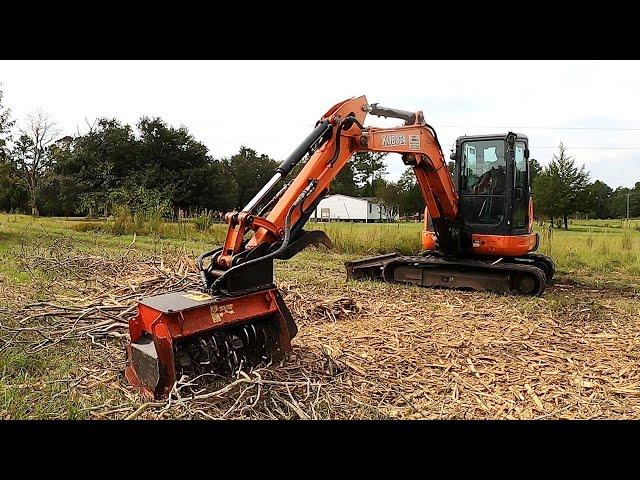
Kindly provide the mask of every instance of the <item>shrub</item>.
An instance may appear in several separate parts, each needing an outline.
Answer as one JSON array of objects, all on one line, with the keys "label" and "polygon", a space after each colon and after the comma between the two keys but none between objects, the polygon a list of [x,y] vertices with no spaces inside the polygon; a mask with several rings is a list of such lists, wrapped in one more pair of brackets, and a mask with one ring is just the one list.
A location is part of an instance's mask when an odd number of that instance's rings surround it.
[{"label": "shrub", "polygon": [[208,230],[213,222],[211,213],[207,212],[206,213],[202,213],[193,220],[193,224],[198,231],[204,232]]}]

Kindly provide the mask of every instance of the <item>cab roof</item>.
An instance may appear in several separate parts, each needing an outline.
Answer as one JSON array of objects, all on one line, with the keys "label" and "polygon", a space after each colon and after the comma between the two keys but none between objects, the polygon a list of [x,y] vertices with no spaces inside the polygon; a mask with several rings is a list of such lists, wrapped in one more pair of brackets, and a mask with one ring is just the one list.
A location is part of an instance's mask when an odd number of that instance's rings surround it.
[{"label": "cab roof", "polygon": [[[458,143],[462,143],[463,141],[474,140],[492,140],[497,139],[506,138],[507,133],[499,133],[495,134],[468,135],[458,137],[457,140]],[[516,140],[522,140],[528,143],[528,138],[525,134],[516,133]]]}]

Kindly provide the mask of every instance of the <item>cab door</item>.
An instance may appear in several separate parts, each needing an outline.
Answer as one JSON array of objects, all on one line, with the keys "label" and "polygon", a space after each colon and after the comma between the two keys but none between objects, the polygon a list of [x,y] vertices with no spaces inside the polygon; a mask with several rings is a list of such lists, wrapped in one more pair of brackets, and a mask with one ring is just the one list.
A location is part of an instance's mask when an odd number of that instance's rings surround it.
[{"label": "cab door", "polygon": [[515,144],[514,151],[514,165],[513,169],[514,173],[513,177],[514,181],[513,196],[513,220],[512,229],[514,234],[521,234],[528,233],[529,217],[529,204],[531,195],[530,186],[528,158],[528,151],[526,142],[522,140],[518,140]]},{"label": "cab door", "polygon": [[480,233],[500,231],[507,223],[505,218],[507,191],[512,189],[508,187],[508,171],[505,156],[505,147],[504,138],[465,140],[461,146],[461,154],[458,181],[460,204],[466,230]]}]

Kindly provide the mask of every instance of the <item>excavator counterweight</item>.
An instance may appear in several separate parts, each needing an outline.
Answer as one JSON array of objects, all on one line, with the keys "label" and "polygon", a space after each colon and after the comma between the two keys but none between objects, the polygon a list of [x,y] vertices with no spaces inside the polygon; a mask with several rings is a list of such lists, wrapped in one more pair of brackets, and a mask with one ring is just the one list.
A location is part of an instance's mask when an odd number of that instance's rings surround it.
[{"label": "excavator counterweight", "polygon": [[[330,184],[356,152],[387,152],[400,154],[404,163],[413,168],[425,205],[424,253],[412,257],[393,253],[346,263],[348,278],[406,283],[429,287],[462,288],[529,295],[540,295],[556,269],[550,258],[532,253],[537,247],[539,237],[532,231],[533,209],[529,186],[527,137],[513,133],[459,138],[452,158],[456,161],[455,182],[450,173],[434,128],[425,122],[423,113],[371,105],[363,95],[336,104],[319,119],[311,133],[276,170],[273,176],[242,210],[226,213],[227,233],[223,246],[202,254],[197,260],[202,283],[200,290],[164,294],[139,300],[137,315],[129,321],[130,342],[127,348],[126,379],[152,397],[166,397],[183,375],[191,379],[207,373],[230,374],[285,360],[298,329],[273,280],[273,260],[287,260],[309,245],[331,247],[331,241],[323,231],[305,231],[304,226],[330,188]],[[401,119],[404,125],[388,128],[364,126],[367,114]],[[286,183],[284,178],[304,159],[300,173]]]}]

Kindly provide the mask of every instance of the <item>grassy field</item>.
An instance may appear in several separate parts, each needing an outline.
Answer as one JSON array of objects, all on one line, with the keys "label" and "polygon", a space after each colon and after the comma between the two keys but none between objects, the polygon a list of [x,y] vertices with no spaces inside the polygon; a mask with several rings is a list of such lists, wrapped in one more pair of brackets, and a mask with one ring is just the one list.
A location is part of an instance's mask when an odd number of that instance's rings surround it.
[{"label": "grassy field", "polygon": [[[213,405],[193,407],[151,404],[128,388],[122,376],[125,329],[119,328],[103,339],[77,335],[61,335],[43,340],[35,327],[55,333],[56,315],[46,316],[18,343],[16,331],[29,323],[39,308],[85,302],[90,305],[118,300],[104,293],[130,283],[132,291],[141,291],[135,284],[151,277],[154,267],[146,261],[151,258],[169,264],[173,258],[193,258],[224,239],[225,225],[215,225],[201,232],[192,224],[165,224],[144,235],[110,235],[108,223],[11,215],[0,216],[0,418],[125,418],[131,415],[152,418],[220,418],[229,410],[234,418],[551,418],[640,418],[640,380],[630,367],[637,362],[640,306],[640,221],[572,221],[569,232],[538,227],[542,240],[540,251],[553,257],[558,267],[557,283],[540,299],[502,297],[487,293],[437,291],[401,286],[345,281],[343,262],[368,254],[390,252],[415,253],[419,251],[421,224],[309,224],[308,228],[323,228],[334,242],[334,251],[309,249],[288,261],[276,263],[276,277],[300,327],[290,367],[263,373],[273,379],[273,389],[255,392],[240,389]],[[267,399],[281,406],[273,410],[258,407]],[[499,383],[505,373],[519,382]],[[182,272],[182,267],[171,267],[174,276]],[[493,357],[494,366],[481,366]],[[396,344],[393,355],[386,350]]]},{"label": "grassy field", "polygon": [[[557,263],[560,274],[565,273],[586,281],[605,282],[633,282],[640,274],[640,220],[632,220],[628,223],[622,220],[572,220],[568,231],[550,228],[546,225],[535,227],[541,236],[540,252],[552,256]],[[420,234],[423,227],[420,223],[373,224],[337,223],[309,223],[306,229],[320,229],[325,231],[334,243],[334,251],[338,253],[361,255],[384,253],[395,251],[405,254],[417,253],[421,249]],[[157,241],[192,247],[207,244],[219,245],[225,240],[226,224],[213,224],[204,231],[199,231],[190,223],[177,224],[163,224],[156,229],[154,245]],[[43,228],[58,231],[70,230],[85,233],[109,231],[109,226],[101,222],[85,222],[41,219]],[[32,220],[28,217],[16,217],[15,222],[16,228]],[[125,241],[132,238],[124,235]]]}]

